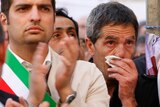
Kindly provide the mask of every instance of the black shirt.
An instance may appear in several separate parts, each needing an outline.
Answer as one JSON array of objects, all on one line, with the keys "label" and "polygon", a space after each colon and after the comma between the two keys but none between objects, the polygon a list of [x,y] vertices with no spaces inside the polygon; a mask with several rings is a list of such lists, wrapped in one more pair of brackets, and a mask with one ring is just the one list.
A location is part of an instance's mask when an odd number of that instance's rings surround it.
[{"label": "black shirt", "polygon": [[0,101],[4,106],[8,98],[11,98],[15,101],[19,102],[19,97],[16,96],[5,92],[1,90],[0,91]]}]

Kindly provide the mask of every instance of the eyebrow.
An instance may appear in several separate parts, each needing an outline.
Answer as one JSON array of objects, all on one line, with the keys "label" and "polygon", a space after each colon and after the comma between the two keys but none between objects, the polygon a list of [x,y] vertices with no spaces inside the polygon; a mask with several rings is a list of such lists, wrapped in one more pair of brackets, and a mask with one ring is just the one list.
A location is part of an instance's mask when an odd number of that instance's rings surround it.
[{"label": "eyebrow", "polygon": [[[119,37],[112,36],[109,36],[105,37],[105,39],[117,39]],[[126,39],[135,39],[137,37],[133,36],[131,36]]]},{"label": "eyebrow", "polygon": [[[66,28],[60,27],[56,27],[56,30],[62,30]],[[67,30],[74,30],[76,28],[72,27],[67,27]]]},{"label": "eyebrow", "polygon": [[[17,8],[20,7],[32,7],[32,4],[28,3],[21,3],[14,6]],[[52,8],[52,5],[50,4],[38,4],[38,7],[47,7]]]},{"label": "eyebrow", "polygon": [[104,40],[109,39],[118,39],[118,37],[112,36],[108,36],[104,38],[106,39]]},{"label": "eyebrow", "polygon": [[75,28],[73,27],[68,27],[68,30],[75,30]]}]

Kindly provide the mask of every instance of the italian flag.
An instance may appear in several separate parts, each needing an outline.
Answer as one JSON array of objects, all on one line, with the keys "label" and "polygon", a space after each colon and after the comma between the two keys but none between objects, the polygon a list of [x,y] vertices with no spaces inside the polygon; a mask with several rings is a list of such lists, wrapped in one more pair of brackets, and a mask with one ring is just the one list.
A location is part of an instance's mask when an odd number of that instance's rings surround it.
[{"label": "italian flag", "polygon": [[[0,80],[0,90],[2,90],[11,94],[16,94],[14,95],[25,97],[23,98],[27,99],[29,92],[29,73],[18,61],[12,53],[8,50],[7,49],[6,62],[3,67],[3,68],[2,72],[3,70],[2,76]],[[44,97],[44,101],[48,101],[50,103],[50,107],[56,107],[56,105],[55,101],[51,98],[47,92],[46,92]]]}]

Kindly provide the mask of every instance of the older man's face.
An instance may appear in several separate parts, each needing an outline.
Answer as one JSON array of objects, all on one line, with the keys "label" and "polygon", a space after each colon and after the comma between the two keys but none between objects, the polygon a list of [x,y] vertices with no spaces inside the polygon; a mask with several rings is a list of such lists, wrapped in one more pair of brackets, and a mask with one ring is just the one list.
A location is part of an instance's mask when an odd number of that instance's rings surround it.
[{"label": "older man's face", "polygon": [[93,47],[94,47],[93,52],[92,50],[93,58],[94,62],[97,66],[102,72],[105,76],[107,78],[108,78],[108,74],[107,70],[109,66],[106,64],[105,60],[105,56],[112,55],[114,55],[123,58],[127,58],[131,59],[135,49],[135,45],[136,39],[134,27],[131,25],[125,26],[127,25],[106,25],[108,26],[104,26],[101,30],[101,34],[99,38],[97,40]]}]

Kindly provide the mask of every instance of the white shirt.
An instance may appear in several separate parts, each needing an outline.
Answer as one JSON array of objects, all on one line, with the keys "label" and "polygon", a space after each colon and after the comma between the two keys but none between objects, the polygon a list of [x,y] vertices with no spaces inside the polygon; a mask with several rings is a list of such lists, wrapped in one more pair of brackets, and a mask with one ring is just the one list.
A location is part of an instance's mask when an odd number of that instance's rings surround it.
[{"label": "white shirt", "polygon": [[[17,55],[11,50],[10,46],[9,44],[8,48],[10,51],[22,65],[23,62],[26,62],[30,64],[30,63],[26,61]],[[51,56],[50,47],[47,55],[45,59],[43,64],[44,64],[48,61],[52,62],[51,61]]]},{"label": "white shirt", "polygon": [[0,107],[4,107],[4,106],[0,101]]}]

